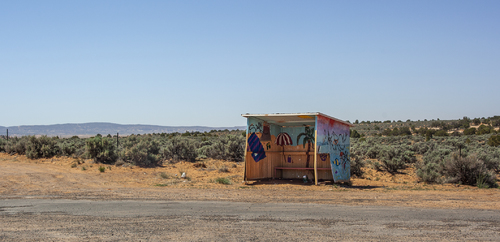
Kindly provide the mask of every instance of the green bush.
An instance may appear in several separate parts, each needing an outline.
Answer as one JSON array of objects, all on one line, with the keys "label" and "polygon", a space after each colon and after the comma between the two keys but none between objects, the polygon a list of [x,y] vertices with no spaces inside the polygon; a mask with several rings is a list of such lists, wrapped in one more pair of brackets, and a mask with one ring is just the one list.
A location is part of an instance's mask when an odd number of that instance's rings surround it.
[{"label": "green bush", "polygon": [[491,135],[488,140],[487,143],[490,146],[496,147],[500,146],[500,135]]},{"label": "green bush", "polygon": [[86,153],[89,158],[94,159],[95,162],[110,164],[115,162],[118,157],[115,151],[115,147],[111,139],[107,138],[103,138],[100,134],[96,136],[86,140]]},{"label": "green bush", "polygon": [[360,178],[363,176],[363,172],[362,168],[364,167],[366,163],[364,160],[360,159],[358,155],[356,154],[351,153],[350,158],[350,172],[351,176],[356,176]]},{"label": "green bush", "polygon": [[177,137],[173,137],[166,145],[163,151],[163,154],[166,159],[170,159],[174,161],[185,160],[191,162],[195,162],[197,155],[196,147],[194,143],[186,138]]},{"label": "green bush", "polygon": [[442,179],[442,173],[441,175],[442,168],[440,164],[430,162],[420,166],[417,170],[417,176],[423,181],[429,183],[438,183],[442,182],[441,177]]},{"label": "green bush", "polygon": [[366,156],[371,159],[376,159],[378,157],[380,149],[381,149],[380,146],[374,146],[370,148],[369,148],[365,154],[365,156]]},{"label": "green bush", "polygon": [[151,167],[159,165],[161,158],[160,151],[160,147],[158,142],[150,138],[144,138],[139,141],[139,143],[135,144],[130,148],[126,148],[125,153],[123,159],[128,162],[139,166],[146,167]]},{"label": "green bush", "polygon": [[480,125],[477,130],[477,134],[480,135],[493,133],[494,131],[494,130],[491,126],[481,125]]},{"label": "green bush", "polygon": [[230,180],[227,178],[218,178],[213,182],[226,185],[230,185],[232,184]]},{"label": "green bush", "polygon": [[471,155],[467,157],[461,157],[457,154],[453,153],[450,158],[446,159],[443,170],[444,174],[448,177],[448,181],[453,183],[457,183],[469,185],[476,185],[478,181],[478,178],[481,178],[481,182],[485,183],[491,187],[496,187],[496,177],[492,172],[488,170],[483,161],[479,159],[476,155]]},{"label": "green bush", "polygon": [[0,152],[5,152],[5,147],[7,143],[7,141],[2,138],[0,138]]},{"label": "green bush", "polygon": [[198,150],[200,154],[213,159],[218,159],[225,160],[234,161],[238,162],[243,160],[244,151],[245,147],[245,138],[243,137],[231,135],[225,135],[227,136],[222,136],[217,140],[210,142],[204,142]]},{"label": "green bush", "polygon": [[353,129],[351,129],[350,132],[350,137],[353,138],[360,138],[361,136],[358,131],[357,131]]},{"label": "green bush", "polygon": [[74,144],[66,143],[61,143],[63,144],[59,144],[59,146],[60,154],[64,156],[68,156],[68,157],[72,155],[76,152],[77,149],[75,145]]},{"label": "green bush", "polygon": [[34,136],[30,136],[28,137],[28,141],[26,144],[26,156],[31,159],[46,158],[50,158],[54,156],[58,153],[58,147],[56,141],[55,142],[56,137],[52,138],[50,138],[46,136],[42,136],[38,138]]},{"label": "green bush", "polygon": [[160,175],[161,178],[165,179],[169,179],[170,177],[171,176],[164,172],[161,172]]},{"label": "green bush", "polygon": [[16,137],[11,137],[7,143],[4,147],[6,153],[13,154],[24,155],[26,152],[26,148],[28,141],[29,137],[28,136],[24,136],[20,138]]},{"label": "green bush", "polygon": [[448,133],[444,130],[439,130],[435,132],[434,135],[437,136],[448,136]]},{"label": "green bush", "polygon": [[483,161],[487,169],[490,170],[497,172],[500,172],[500,149],[497,149],[493,147],[489,147],[487,148],[478,150],[478,155],[477,155],[479,159]]},{"label": "green bush", "polygon": [[383,169],[392,174],[396,173],[401,169],[402,169],[406,168],[406,164],[402,153],[403,153],[401,149],[397,148],[389,147],[385,146],[380,152],[380,156],[379,160],[381,161],[381,165]]},{"label": "green bush", "polygon": [[472,128],[474,127],[466,129],[463,131],[464,136],[465,135],[472,135],[476,134],[476,128]]}]

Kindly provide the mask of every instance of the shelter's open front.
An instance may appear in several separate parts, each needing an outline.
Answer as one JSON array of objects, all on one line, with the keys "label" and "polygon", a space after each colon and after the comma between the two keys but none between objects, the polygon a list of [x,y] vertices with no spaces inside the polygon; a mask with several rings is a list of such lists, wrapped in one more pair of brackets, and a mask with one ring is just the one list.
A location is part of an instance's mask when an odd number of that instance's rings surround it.
[{"label": "shelter's open front", "polygon": [[241,115],[247,118],[247,137],[245,157],[245,180],[253,180],[273,178],[293,179],[302,178],[305,174],[309,179],[314,178],[316,185],[318,180],[332,180],[336,182],[350,181],[350,135],[349,130],[352,124],[320,113],[295,113],[293,114],[247,114]]}]

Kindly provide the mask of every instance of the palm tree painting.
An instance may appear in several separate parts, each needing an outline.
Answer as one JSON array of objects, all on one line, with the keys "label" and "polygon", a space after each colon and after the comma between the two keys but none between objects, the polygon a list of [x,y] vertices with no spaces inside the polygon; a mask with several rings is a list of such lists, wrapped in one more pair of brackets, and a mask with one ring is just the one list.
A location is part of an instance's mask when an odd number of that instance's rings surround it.
[{"label": "palm tree painting", "polygon": [[303,135],[303,145],[304,149],[305,147],[306,142],[308,146],[306,153],[307,159],[306,164],[306,168],[309,168],[310,158],[309,154],[311,150],[311,145],[314,144],[315,136],[314,132],[314,128],[311,128],[307,126],[305,128],[305,132],[303,133],[298,134],[297,141],[297,145]]}]

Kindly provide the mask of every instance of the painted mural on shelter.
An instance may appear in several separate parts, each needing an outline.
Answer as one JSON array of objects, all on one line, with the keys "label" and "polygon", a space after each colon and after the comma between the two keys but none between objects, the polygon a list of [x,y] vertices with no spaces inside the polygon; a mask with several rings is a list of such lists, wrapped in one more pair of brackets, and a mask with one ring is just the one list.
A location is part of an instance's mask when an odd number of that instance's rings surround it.
[{"label": "painted mural on shelter", "polygon": [[[253,117],[249,117],[247,120],[247,140],[248,144],[247,148],[247,152],[250,152],[251,156],[256,163],[268,157],[267,151],[274,145],[284,152],[284,147],[295,146],[308,147],[308,142],[311,138],[308,139],[304,133],[308,131],[305,127],[283,127],[269,123]],[[283,153],[283,160],[289,163],[293,163],[293,160],[291,156],[286,157]],[[312,152],[314,147],[312,142],[309,154],[311,160],[313,159]],[[310,133],[314,134],[314,130]],[[311,140],[314,141],[314,136]]]},{"label": "painted mural on shelter", "polygon": [[350,141],[349,126],[328,118],[321,116],[317,116],[317,122],[316,126],[317,132],[317,138],[318,154],[329,154],[333,177],[335,182],[340,181],[348,181],[350,178]]}]

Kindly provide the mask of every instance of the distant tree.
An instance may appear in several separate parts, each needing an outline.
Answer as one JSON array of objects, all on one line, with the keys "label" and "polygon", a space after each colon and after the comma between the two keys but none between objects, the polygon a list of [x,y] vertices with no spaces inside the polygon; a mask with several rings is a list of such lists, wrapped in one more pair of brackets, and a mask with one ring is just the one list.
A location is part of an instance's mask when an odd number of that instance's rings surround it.
[{"label": "distant tree", "polygon": [[412,132],[411,132],[409,127],[401,127],[400,130],[400,135],[412,135]]},{"label": "distant tree", "polygon": [[353,129],[351,129],[350,132],[350,137],[353,138],[360,138],[361,136],[358,131],[357,131]]},{"label": "distant tree", "polygon": [[426,137],[426,141],[429,141],[433,136],[435,132],[435,130],[430,129],[426,129],[425,135]]},{"label": "distant tree", "polygon": [[472,135],[476,134],[476,128],[472,128],[474,127],[466,129],[463,131],[464,135]]},{"label": "distant tree", "polygon": [[487,144],[491,146],[496,147],[500,146],[500,135],[492,135],[488,140]]},{"label": "distant tree", "polygon": [[477,133],[478,135],[487,134],[494,132],[494,130],[491,126],[481,125],[480,125],[477,130]]},{"label": "distant tree", "polygon": [[435,132],[434,135],[437,136],[448,136],[448,133],[444,130],[439,130]]},{"label": "distant tree", "polygon": [[400,135],[400,132],[398,128],[397,127],[393,129],[390,134],[393,136],[397,136]]}]

